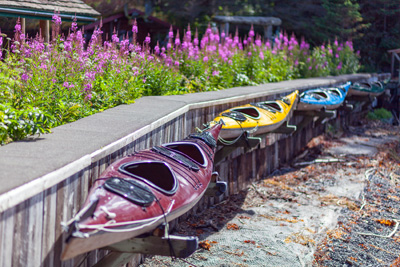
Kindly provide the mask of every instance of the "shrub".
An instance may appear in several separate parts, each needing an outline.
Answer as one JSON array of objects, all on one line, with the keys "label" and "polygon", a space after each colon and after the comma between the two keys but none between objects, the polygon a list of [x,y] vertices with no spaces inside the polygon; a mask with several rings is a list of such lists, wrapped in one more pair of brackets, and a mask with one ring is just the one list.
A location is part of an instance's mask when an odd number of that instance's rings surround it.
[{"label": "shrub", "polygon": [[380,108],[372,111],[368,112],[367,117],[368,119],[373,120],[388,120],[392,118],[392,113],[384,108]]}]

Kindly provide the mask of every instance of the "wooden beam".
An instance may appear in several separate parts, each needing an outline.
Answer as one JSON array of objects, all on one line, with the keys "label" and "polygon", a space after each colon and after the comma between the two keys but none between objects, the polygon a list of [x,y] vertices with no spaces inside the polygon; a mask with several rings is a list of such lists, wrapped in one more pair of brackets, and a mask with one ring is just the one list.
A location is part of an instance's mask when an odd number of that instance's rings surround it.
[{"label": "wooden beam", "polygon": [[198,247],[198,238],[194,236],[180,236],[170,235],[166,237],[150,236],[137,237],[125,240],[111,245],[104,248],[104,249],[109,250],[120,253],[140,253],[150,255],[173,256],[180,258],[185,258],[191,255],[195,252]]},{"label": "wooden beam", "polygon": [[224,28],[226,36],[229,36],[229,24],[227,21],[224,26],[225,30]]},{"label": "wooden beam", "polygon": [[39,22],[42,38],[43,38],[45,43],[49,43],[50,39],[50,21],[48,20],[40,20]]},{"label": "wooden beam", "polygon": [[287,123],[280,126],[280,127],[272,131],[272,133],[276,133],[291,134],[295,132],[296,132],[297,127],[295,126],[297,125],[290,125]]},{"label": "wooden beam", "polygon": [[400,48],[397,49],[389,50],[387,51],[390,53],[400,53]]},{"label": "wooden beam", "polygon": [[21,18],[20,21],[21,27],[21,31],[24,35],[25,33],[26,23],[26,19],[25,18]]}]

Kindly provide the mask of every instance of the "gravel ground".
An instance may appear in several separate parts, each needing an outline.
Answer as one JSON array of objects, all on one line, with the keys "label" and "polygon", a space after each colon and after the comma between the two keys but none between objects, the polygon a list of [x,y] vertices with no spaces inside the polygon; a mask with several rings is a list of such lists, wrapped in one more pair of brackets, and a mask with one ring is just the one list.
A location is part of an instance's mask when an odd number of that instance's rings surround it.
[{"label": "gravel ground", "polygon": [[351,127],[344,132],[319,136],[311,140],[303,152],[289,166],[283,166],[268,177],[251,185],[248,190],[233,196],[177,225],[173,234],[180,235],[195,235],[199,237],[201,247],[191,256],[183,260],[157,256],[149,256],[141,266],[291,266],[400,266],[400,233],[398,229],[400,218],[400,132],[398,127],[378,122],[364,122],[359,127]]}]

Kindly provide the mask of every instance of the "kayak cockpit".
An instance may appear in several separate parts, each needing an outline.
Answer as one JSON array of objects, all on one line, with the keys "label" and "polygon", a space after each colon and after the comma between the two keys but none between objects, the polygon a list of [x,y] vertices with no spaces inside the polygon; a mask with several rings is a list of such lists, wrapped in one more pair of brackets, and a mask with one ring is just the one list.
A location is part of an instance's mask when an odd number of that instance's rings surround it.
[{"label": "kayak cockpit", "polygon": [[283,107],[277,103],[275,102],[263,102],[262,105],[266,107],[266,108],[276,112],[282,113],[283,111]]},{"label": "kayak cockpit", "polygon": [[239,112],[246,116],[251,118],[254,119],[258,119],[260,118],[260,114],[258,110],[256,108],[250,107],[245,107],[243,108],[239,108],[231,109],[231,111],[235,112]]},{"label": "kayak cockpit", "polygon": [[313,97],[318,100],[324,99],[328,99],[328,96],[326,92],[322,91],[315,91],[317,92],[312,92],[311,96],[312,94],[312,98]]},{"label": "kayak cockpit", "polygon": [[175,142],[177,143],[172,143],[164,144],[163,147],[165,147],[173,151],[183,155],[187,157],[197,164],[203,167],[207,167],[207,161],[205,156],[201,148],[196,144],[192,142]]},{"label": "kayak cockpit", "polygon": [[119,171],[132,177],[140,180],[146,183],[152,187],[163,193],[167,195],[171,195],[176,192],[178,187],[178,183],[177,179],[167,163],[159,161],[139,161],[135,162],[131,162],[123,164],[119,167]]},{"label": "kayak cockpit", "polygon": [[334,89],[330,89],[329,92],[333,95],[337,97],[341,97],[342,94],[341,94],[340,90],[339,90],[335,88]]}]

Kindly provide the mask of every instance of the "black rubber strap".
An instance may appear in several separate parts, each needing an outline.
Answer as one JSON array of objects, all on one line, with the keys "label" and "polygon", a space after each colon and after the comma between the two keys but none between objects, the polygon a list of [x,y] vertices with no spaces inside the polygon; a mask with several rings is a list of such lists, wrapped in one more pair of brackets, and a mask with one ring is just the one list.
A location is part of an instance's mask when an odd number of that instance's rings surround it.
[{"label": "black rubber strap", "polygon": [[141,184],[133,180],[124,179],[116,177],[113,177],[106,180],[104,184],[104,188],[123,197],[136,204],[142,206],[146,207],[150,206],[155,199],[154,195],[149,187],[143,184]]},{"label": "black rubber strap", "polygon": [[206,131],[204,131],[200,133],[193,133],[189,135],[187,139],[191,138],[198,139],[202,140],[204,142],[212,149],[213,149],[217,146],[217,142],[210,132]]},{"label": "black rubber strap", "polygon": [[194,171],[199,171],[200,169],[198,165],[197,165],[192,161],[186,157],[180,154],[174,152],[164,147],[158,146],[156,146],[151,149],[154,151],[170,158],[187,167]]},{"label": "black rubber strap", "polygon": [[246,121],[247,119],[241,112],[233,111],[228,111],[230,112],[225,112],[221,114],[221,116],[228,117],[237,121]]}]

